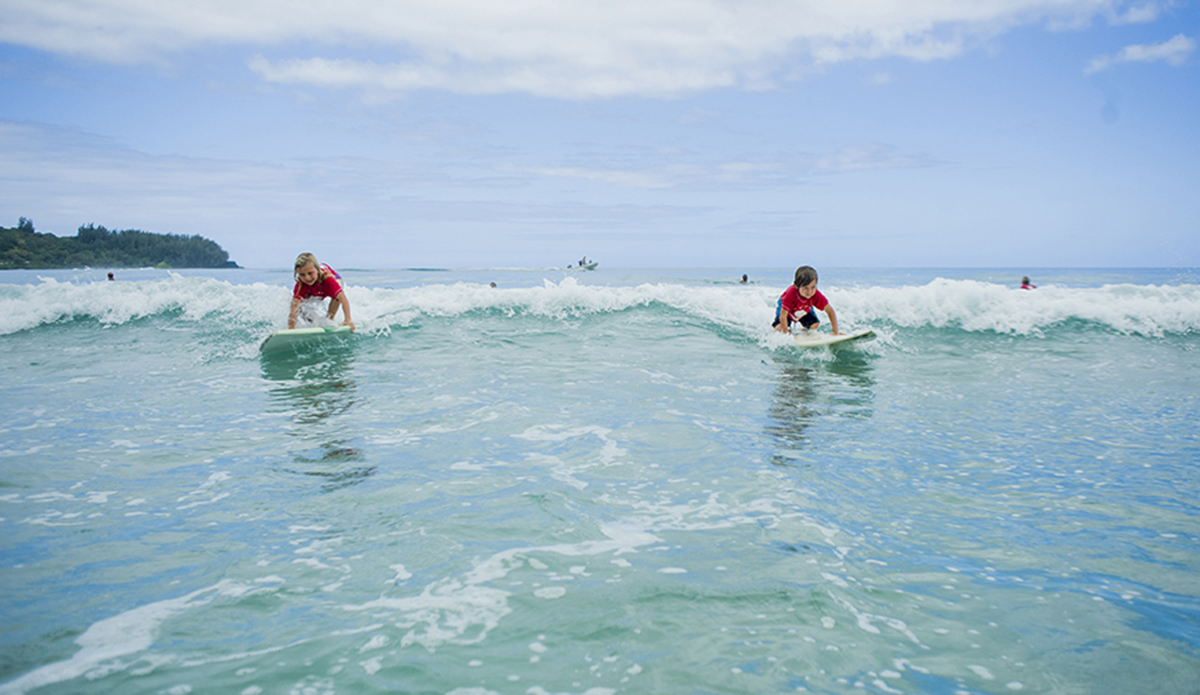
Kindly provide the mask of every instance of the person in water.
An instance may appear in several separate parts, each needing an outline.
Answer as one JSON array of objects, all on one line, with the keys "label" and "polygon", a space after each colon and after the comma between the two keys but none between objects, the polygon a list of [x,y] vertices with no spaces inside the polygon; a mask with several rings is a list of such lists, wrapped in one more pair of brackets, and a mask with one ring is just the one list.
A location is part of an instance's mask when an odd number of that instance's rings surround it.
[{"label": "person in water", "polygon": [[288,321],[288,329],[295,329],[298,309],[303,301],[310,298],[331,298],[331,303],[328,312],[328,318],[333,320],[340,306],[344,314],[343,324],[355,331],[355,326],[351,318],[351,309],[349,301],[340,283],[340,276],[329,266],[320,263],[312,253],[302,253],[297,257],[294,268],[294,274],[296,281]]},{"label": "person in water", "polygon": [[1031,284],[1030,279],[1028,276],[1022,278],[1022,282],[1021,289],[1025,289],[1027,290],[1032,289],[1036,289],[1036,285]]},{"label": "person in water", "polygon": [[778,332],[789,333],[794,322],[798,322],[805,330],[815,329],[820,323],[816,315],[816,310],[824,311],[829,319],[833,335],[839,335],[838,323],[835,311],[823,294],[817,288],[818,276],[816,270],[810,266],[801,266],[795,272],[794,283],[783,292],[778,302],[775,320],[772,325]]}]

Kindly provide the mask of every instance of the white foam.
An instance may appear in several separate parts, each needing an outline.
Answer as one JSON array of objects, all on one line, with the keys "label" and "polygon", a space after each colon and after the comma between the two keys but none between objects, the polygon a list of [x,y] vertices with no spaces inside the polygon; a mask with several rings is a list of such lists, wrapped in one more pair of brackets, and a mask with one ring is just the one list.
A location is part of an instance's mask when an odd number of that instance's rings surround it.
[{"label": "white foam", "polygon": [[588,457],[579,463],[568,464],[558,456],[533,452],[526,454],[527,459],[550,470],[553,478],[580,490],[585,489],[589,484],[579,479],[573,474],[595,467],[607,467],[615,464],[628,452],[607,436],[612,430],[602,427],[594,426],[567,427],[559,425],[538,425],[530,427],[518,434],[510,435],[515,438],[536,442],[562,442],[574,439],[582,439],[594,436],[603,444],[595,457]]},{"label": "white foam", "polygon": [[[347,611],[397,611],[391,618],[394,625],[408,631],[400,640],[401,647],[418,644],[431,651],[444,644],[473,644],[481,642],[512,609],[507,605],[510,592],[483,585],[505,578],[511,571],[527,564],[547,570],[547,565],[527,556],[542,553],[574,557],[602,554],[619,554],[660,540],[640,527],[619,523],[601,527],[606,539],[572,544],[563,544],[509,549],[491,556],[477,565],[460,578],[443,578],[425,587],[419,595],[393,598],[381,598],[361,604],[342,606]],[[549,600],[562,597],[567,591],[561,587],[546,587],[535,590],[534,595]]]},{"label": "white foam", "polygon": [[[1045,285],[1031,292],[991,283],[940,278],[921,286],[822,287],[845,327],[868,326],[931,327],[1032,335],[1071,319],[1095,323],[1118,331],[1151,335],[1200,331],[1200,285],[1113,285],[1079,288]],[[353,300],[355,322],[367,332],[386,334],[392,326],[409,326],[421,317],[452,318],[480,310],[561,319],[651,307],[667,308],[733,331],[772,348],[782,345],[789,339],[769,328],[782,286],[698,286],[679,283],[642,284],[635,286],[584,285],[569,276],[558,283],[548,280],[536,287],[495,289],[481,283],[435,284],[399,289],[345,285]],[[0,301],[0,335],[83,317],[108,325],[121,325],[137,319],[177,312],[182,320],[247,328],[247,346],[264,332],[284,327],[290,298],[290,286],[259,283],[240,285],[210,278],[173,276],[160,279],[118,283],[69,283],[44,278],[40,284],[13,285]]]},{"label": "white foam", "polygon": [[407,571],[403,564],[395,564],[388,567],[396,573],[392,579],[387,581],[386,583],[393,584],[399,583],[405,581],[413,576],[411,572]]},{"label": "white foam", "polygon": [[217,596],[242,596],[264,590],[226,580],[180,597],[144,605],[95,623],[74,640],[81,649],[69,659],[46,665],[5,684],[0,684],[0,695],[13,695],[86,675],[100,675],[125,668],[118,659],[144,651],[152,646],[159,627],[175,615],[208,603]]},{"label": "white foam", "polygon": [[925,285],[893,288],[871,287],[838,294],[838,315],[853,316],[855,321],[868,324],[886,321],[902,327],[957,327],[969,331],[993,331],[1001,333],[1034,334],[1071,319],[1091,322],[1124,332],[1152,335],[1193,332],[1200,329],[1200,285],[1166,286],[1108,285],[1096,288],[1071,288],[1046,286],[1033,291],[1016,290],[1000,285],[967,280],[937,279]]},{"label": "white foam", "polygon": [[395,626],[409,631],[401,638],[401,647],[418,644],[432,651],[443,643],[474,644],[486,639],[488,632],[498,626],[500,619],[512,611],[506,603],[510,592],[448,579],[426,587],[420,595],[408,597],[379,599],[359,605],[344,606],[346,610],[362,611],[396,610],[401,614],[393,618]]},{"label": "white foam", "polygon": [[39,278],[40,283],[16,286],[14,291],[0,301],[0,335],[79,317],[90,317],[106,325],[120,325],[134,320],[169,312],[179,312],[185,320],[195,321],[220,315],[226,322],[264,321],[268,308],[281,308],[285,319],[290,293],[286,287],[261,284],[237,285],[210,278],[171,275],[161,279],[114,283],[82,283],[60,282],[52,278]]}]

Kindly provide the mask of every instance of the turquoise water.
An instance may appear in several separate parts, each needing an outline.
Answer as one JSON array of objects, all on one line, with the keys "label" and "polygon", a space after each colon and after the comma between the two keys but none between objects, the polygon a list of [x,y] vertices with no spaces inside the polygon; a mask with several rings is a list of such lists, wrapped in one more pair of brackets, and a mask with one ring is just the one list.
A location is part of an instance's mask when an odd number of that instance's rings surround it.
[{"label": "turquoise water", "polygon": [[[0,276],[0,433],[0,693],[406,693],[604,695],[616,693],[1009,693],[1196,692],[1200,668],[1200,275],[1195,270],[822,270],[821,284],[845,328],[873,326],[874,341],[800,351],[768,327],[791,270],[750,271],[752,284],[737,284],[743,270],[610,270],[586,273],[547,269],[376,271],[343,269],[359,332],[310,351],[264,360],[257,347],[269,332],[285,327],[291,281],[287,272],[126,270],[108,284],[101,270],[8,272]],[[1022,274],[1034,275],[1035,292],[1014,290]]]}]

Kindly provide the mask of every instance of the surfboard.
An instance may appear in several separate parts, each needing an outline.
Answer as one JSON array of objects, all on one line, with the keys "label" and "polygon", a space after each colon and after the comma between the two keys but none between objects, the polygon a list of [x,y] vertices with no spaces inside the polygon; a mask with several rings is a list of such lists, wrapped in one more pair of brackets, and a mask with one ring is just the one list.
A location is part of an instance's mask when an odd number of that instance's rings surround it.
[{"label": "surfboard", "polygon": [[347,336],[352,332],[350,326],[331,326],[327,327],[312,327],[277,331],[273,333],[262,343],[260,350],[263,354],[277,352],[289,348],[294,348],[317,343],[322,340],[336,336]]},{"label": "surfboard", "polygon": [[867,328],[837,335],[814,331],[807,331],[799,333],[794,336],[794,341],[797,347],[806,348],[833,345],[863,339],[874,336],[874,329]]}]

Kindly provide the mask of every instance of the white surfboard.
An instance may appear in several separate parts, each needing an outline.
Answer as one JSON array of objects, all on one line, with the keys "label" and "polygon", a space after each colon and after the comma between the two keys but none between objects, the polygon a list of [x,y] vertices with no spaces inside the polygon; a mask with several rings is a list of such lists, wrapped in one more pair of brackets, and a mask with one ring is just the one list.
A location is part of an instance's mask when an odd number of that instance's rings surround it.
[{"label": "white surfboard", "polygon": [[874,336],[874,329],[867,328],[851,332],[836,335],[815,331],[803,331],[794,335],[794,341],[797,347],[806,348],[840,344],[846,342],[864,339]]},{"label": "white surfboard", "polygon": [[327,327],[314,327],[284,330],[273,333],[261,344],[260,351],[264,354],[315,343],[332,337],[349,335],[352,329],[348,326],[331,326]]}]

